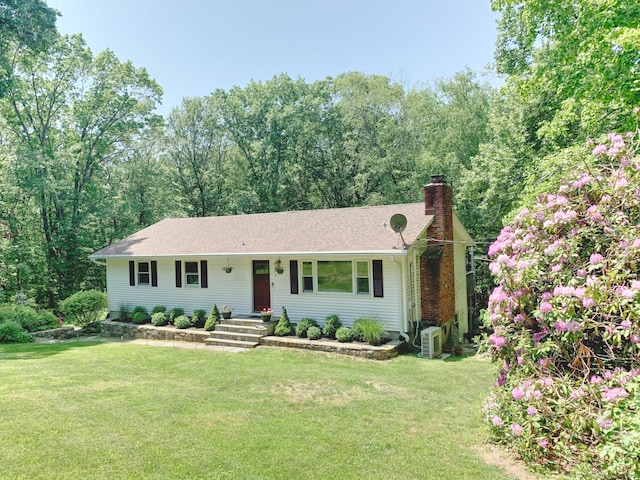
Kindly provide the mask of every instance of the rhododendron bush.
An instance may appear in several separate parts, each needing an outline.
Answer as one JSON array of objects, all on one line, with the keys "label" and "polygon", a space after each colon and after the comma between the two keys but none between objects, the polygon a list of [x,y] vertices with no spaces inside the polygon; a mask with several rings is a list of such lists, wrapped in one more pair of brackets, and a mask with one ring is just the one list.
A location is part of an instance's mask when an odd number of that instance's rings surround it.
[{"label": "rhododendron bush", "polygon": [[533,207],[520,212],[510,226],[505,227],[489,251],[492,262],[490,268],[498,283],[490,298],[486,321],[492,333],[484,338],[484,346],[499,365],[498,378],[483,410],[491,432],[496,440],[514,447],[526,461],[560,469],[571,478],[640,478],[640,159],[636,148],[637,134],[609,134],[605,144],[591,145],[573,178],[564,180],[557,193],[541,196]]}]

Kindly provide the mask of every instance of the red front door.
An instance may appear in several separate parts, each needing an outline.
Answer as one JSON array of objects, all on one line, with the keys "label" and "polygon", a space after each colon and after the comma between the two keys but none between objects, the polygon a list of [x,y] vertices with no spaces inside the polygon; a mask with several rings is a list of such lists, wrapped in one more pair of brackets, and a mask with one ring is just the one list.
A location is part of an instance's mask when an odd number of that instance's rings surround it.
[{"label": "red front door", "polygon": [[260,311],[266,307],[270,307],[271,300],[270,299],[270,281],[269,260],[253,260],[253,277],[254,299],[254,311]]}]

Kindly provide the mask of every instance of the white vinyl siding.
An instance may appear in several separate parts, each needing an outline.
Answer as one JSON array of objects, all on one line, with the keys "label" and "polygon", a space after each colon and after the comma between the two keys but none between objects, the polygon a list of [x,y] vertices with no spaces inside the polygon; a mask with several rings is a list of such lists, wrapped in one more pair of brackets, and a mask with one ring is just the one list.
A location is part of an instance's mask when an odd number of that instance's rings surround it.
[{"label": "white vinyl siding", "polygon": [[458,322],[460,335],[464,334],[468,332],[468,318],[467,295],[466,264],[466,244],[462,243],[462,239],[454,230],[454,270],[455,292],[455,307],[458,318]]}]

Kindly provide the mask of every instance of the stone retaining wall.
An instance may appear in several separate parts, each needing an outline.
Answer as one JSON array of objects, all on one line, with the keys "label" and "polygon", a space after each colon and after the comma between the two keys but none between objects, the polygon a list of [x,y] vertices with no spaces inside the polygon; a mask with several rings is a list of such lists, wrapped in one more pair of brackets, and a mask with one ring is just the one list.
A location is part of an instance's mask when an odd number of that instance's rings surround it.
[{"label": "stone retaining wall", "polygon": [[184,329],[179,329],[169,326],[165,326],[159,327],[147,324],[141,325],[129,323],[123,323],[106,320],[102,322],[102,330],[101,335],[105,337],[116,337],[124,339],[142,339],[155,340],[178,341],[204,343],[206,339],[210,337],[211,332],[202,330],[197,330],[192,328]]},{"label": "stone retaining wall", "polygon": [[400,342],[395,339],[381,346],[372,346],[367,344],[348,342],[343,343],[333,340],[320,339],[318,340],[312,340],[290,336],[286,337],[271,336],[267,336],[260,339],[260,345],[306,349],[355,356],[375,360],[387,360],[398,356],[398,352],[397,348]]},{"label": "stone retaining wall", "polygon": [[66,325],[54,329],[44,330],[30,333],[34,338],[64,339],[69,339],[77,337],[77,333],[75,327],[71,325]]}]

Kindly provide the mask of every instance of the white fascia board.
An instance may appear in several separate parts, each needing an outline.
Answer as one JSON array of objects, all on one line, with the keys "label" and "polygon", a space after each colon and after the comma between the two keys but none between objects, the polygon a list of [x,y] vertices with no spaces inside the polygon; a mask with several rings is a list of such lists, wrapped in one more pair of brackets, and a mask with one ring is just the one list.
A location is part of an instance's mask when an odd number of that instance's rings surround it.
[{"label": "white fascia board", "polygon": [[289,252],[257,252],[235,253],[208,253],[184,254],[156,254],[134,255],[106,255],[100,256],[88,255],[91,260],[116,258],[120,259],[127,258],[142,258],[183,257],[220,257],[275,256],[321,256],[344,255],[394,255],[407,256],[407,249],[391,249],[393,250],[369,251],[311,251]]}]

